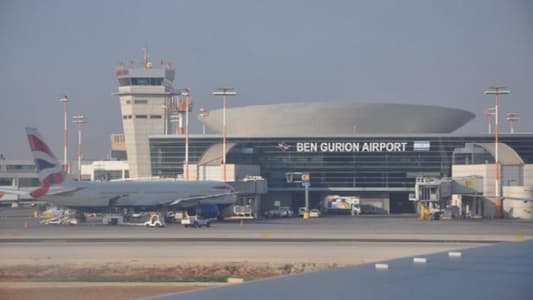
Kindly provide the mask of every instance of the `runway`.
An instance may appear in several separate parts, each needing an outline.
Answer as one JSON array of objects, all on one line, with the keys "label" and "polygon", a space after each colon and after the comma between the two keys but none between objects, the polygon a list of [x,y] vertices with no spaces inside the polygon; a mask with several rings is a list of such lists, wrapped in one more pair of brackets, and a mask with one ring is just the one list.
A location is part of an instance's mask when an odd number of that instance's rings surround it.
[{"label": "runway", "polygon": [[507,220],[418,221],[415,217],[373,216],[357,217],[345,216],[329,217],[305,220],[300,218],[255,220],[217,222],[210,228],[194,229],[171,223],[166,228],[147,228],[140,226],[113,226],[91,223],[70,226],[66,225],[43,225],[32,217],[32,209],[22,208],[1,208],[0,213],[0,263],[9,265],[25,262],[66,262],[81,259],[85,261],[115,261],[148,260],[155,263],[161,263],[168,260],[203,262],[209,261],[302,262],[331,262],[349,264],[462,248],[533,237],[533,223]]}]

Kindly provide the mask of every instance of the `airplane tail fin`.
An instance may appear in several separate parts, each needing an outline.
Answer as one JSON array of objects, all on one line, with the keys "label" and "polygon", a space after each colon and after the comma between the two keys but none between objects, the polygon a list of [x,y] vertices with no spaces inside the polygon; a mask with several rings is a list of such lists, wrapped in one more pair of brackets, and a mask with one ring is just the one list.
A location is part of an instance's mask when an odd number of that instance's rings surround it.
[{"label": "airplane tail fin", "polygon": [[64,184],[72,181],[69,175],[64,172],[63,167],[58,161],[36,128],[27,127],[26,132],[38,176],[41,184],[40,188],[32,192],[32,196],[37,197],[41,196],[47,193],[50,186]]}]

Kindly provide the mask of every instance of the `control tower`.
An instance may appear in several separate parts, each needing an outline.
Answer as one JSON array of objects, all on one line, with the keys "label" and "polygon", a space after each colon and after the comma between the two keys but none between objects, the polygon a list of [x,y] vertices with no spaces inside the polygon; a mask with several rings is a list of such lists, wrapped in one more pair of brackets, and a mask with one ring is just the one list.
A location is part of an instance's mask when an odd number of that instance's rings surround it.
[{"label": "control tower", "polygon": [[161,67],[154,67],[149,60],[145,49],[143,64],[138,64],[134,61],[119,64],[114,71],[119,83],[118,91],[114,94],[119,96],[125,141],[130,173],[131,178],[152,177],[148,136],[158,134],[163,134],[166,129],[166,104],[176,93],[173,85],[175,70],[171,63],[161,62]]}]

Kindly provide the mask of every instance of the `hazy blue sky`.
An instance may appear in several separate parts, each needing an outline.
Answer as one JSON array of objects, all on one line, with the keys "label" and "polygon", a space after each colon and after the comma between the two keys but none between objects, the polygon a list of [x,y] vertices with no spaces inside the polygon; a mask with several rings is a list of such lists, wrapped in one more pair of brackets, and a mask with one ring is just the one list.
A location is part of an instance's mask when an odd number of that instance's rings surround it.
[{"label": "hazy blue sky", "polygon": [[[112,71],[118,62],[142,57],[141,48],[148,46],[151,58],[157,63],[162,59],[173,61],[177,67],[175,87],[190,87],[196,102],[195,110],[202,106],[213,109],[221,106],[220,99],[211,96],[211,91],[218,86],[234,86],[240,95],[231,99],[231,106],[265,103],[335,100],[339,101],[432,104],[462,108],[479,115],[461,131],[478,133],[487,129],[484,109],[494,101],[482,93],[489,85],[508,85],[513,93],[502,99],[502,112],[519,111],[523,114],[517,130],[533,132],[533,0],[504,0],[380,1],[372,0],[350,1],[101,1],[29,1],[1,0],[0,5],[0,102],[0,152],[10,159],[30,157],[23,127],[29,125],[39,127],[58,156],[62,157],[63,108],[57,99],[66,93],[71,97],[70,115],[83,112],[89,119],[84,138],[86,158],[105,158],[109,148],[109,134],[122,131],[118,99],[111,94],[118,87]],[[71,153],[74,153],[76,134],[71,126]],[[192,130],[199,130],[199,123]]]}]

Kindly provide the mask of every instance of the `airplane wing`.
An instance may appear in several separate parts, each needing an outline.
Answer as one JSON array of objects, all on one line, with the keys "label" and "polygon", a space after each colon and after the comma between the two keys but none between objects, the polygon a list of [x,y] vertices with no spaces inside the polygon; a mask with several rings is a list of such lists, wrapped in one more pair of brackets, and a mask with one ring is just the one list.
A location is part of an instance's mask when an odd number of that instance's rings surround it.
[{"label": "airplane wing", "polygon": [[232,204],[236,201],[236,197],[237,193],[220,193],[218,194],[214,194],[194,196],[193,197],[177,199],[173,201],[168,204],[169,206],[188,207],[195,206],[200,202],[204,200],[213,200],[214,203],[221,204]]},{"label": "airplane wing", "polygon": [[31,199],[31,191],[27,190],[21,190],[14,188],[0,188],[0,198],[1,200],[4,196],[5,195],[16,195],[18,200],[22,198],[25,199]]},{"label": "airplane wing", "polygon": [[30,191],[21,190],[14,188],[0,188],[0,193],[5,194],[22,195],[29,195]]}]

